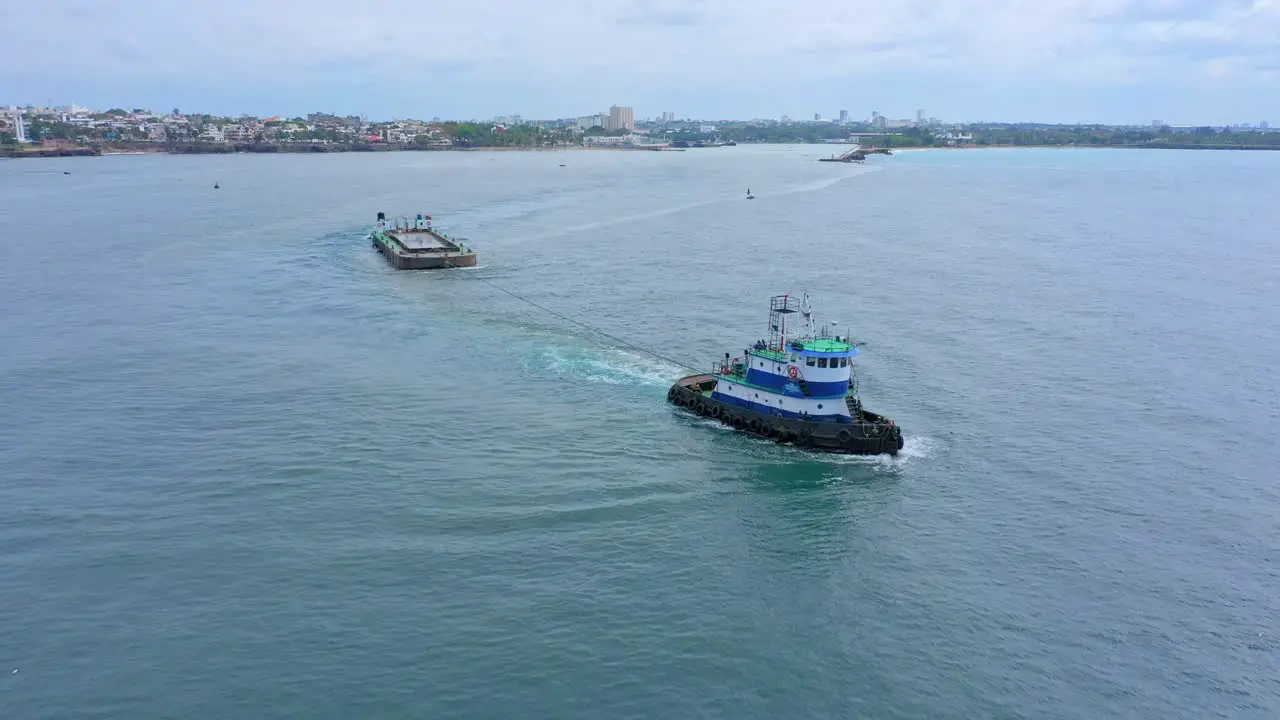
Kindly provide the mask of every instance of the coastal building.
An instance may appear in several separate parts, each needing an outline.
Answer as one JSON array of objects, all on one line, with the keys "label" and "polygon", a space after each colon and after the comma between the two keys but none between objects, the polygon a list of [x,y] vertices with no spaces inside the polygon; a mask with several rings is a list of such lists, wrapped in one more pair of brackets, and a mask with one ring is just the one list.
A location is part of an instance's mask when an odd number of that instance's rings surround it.
[{"label": "coastal building", "polygon": [[667,143],[654,141],[644,134],[631,133],[621,136],[589,136],[582,139],[585,145],[591,147],[602,147],[644,149],[656,149],[667,147]]},{"label": "coastal building", "polygon": [[916,114],[916,123],[919,125],[925,125],[925,109],[917,109]]},{"label": "coastal building", "polygon": [[609,116],[602,113],[597,113],[592,115],[584,116],[578,118],[576,127],[580,130],[587,130],[593,127],[607,128],[609,123]]},{"label": "coastal building", "polygon": [[226,142],[226,138],[221,128],[215,125],[207,125],[199,136],[200,140],[208,142],[222,143]]},{"label": "coastal building", "polygon": [[849,118],[849,114],[848,110],[839,110],[839,120],[840,124],[848,124]]},{"label": "coastal building", "polygon": [[621,107],[616,105],[610,107],[609,112],[608,123],[605,127],[609,130],[635,130],[634,112],[632,107]]},{"label": "coastal building", "polygon": [[965,145],[972,145],[974,140],[972,133],[961,132],[957,131],[949,131],[937,137],[945,141],[948,146]]}]

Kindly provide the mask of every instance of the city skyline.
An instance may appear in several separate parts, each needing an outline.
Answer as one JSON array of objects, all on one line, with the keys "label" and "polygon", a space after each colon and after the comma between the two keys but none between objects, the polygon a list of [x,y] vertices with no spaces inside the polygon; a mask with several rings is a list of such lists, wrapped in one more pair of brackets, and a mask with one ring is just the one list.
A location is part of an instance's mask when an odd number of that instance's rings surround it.
[{"label": "city skyline", "polygon": [[[910,116],[881,113],[872,109],[865,115],[855,115],[845,108],[827,113],[817,112],[797,118],[784,114],[778,116],[745,118],[688,116],[672,111],[657,111],[651,114],[636,115],[633,107],[612,105],[606,110],[580,115],[562,113],[545,117],[535,117],[514,113],[464,118],[422,114],[378,118],[359,113],[336,110],[309,110],[299,113],[270,112],[257,114],[244,112],[220,113],[199,109],[182,111],[183,114],[213,116],[233,119],[239,117],[262,119],[274,117],[287,119],[321,113],[357,117],[373,122],[385,123],[406,120],[429,122],[445,122],[519,124],[523,122],[542,122],[574,121],[580,130],[597,126],[609,130],[634,130],[638,124],[721,122],[744,123],[803,123],[814,122],[901,128],[916,125],[963,125],[1006,124],[1084,126],[1095,125],[1117,127],[1199,127],[1207,124],[1168,122],[1161,120],[1147,120],[1119,123],[1093,121],[1059,122],[1040,120],[991,118],[979,120],[938,118],[917,107]],[[11,116],[22,110],[56,110],[72,113],[103,113],[110,109],[168,114],[182,108],[163,109],[124,102],[109,103],[100,107],[91,107],[72,102],[57,102],[50,98],[41,104],[4,102],[0,97],[0,116]],[[1213,127],[1270,129],[1270,123],[1266,118],[1206,125]]]},{"label": "city skyline", "polygon": [[957,122],[1005,121],[1141,124],[1158,117],[1176,125],[1225,125],[1280,116],[1280,0],[1063,0],[1051,3],[1017,3],[1010,0],[908,0],[895,4],[856,2],[834,7],[816,0],[729,2],[725,0],[635,0],[611,7],[582,0],[546,0],[533,6],[486,0],[460,7],[434,0],[374,0],[358,6],[333,0],[288,0],[267,4],[230,0],[211,6],[186,6],[139,1],[98,8],[78,0],[6,5],[0,37],[15,62],[0,64],[0,81],[9,102],[43,104],[51,94],[104,108],[123,97],[148,108],[189,107],[220,115],[302,114],[318,107],[374,117],[558,117],[590,112],[623,99],[646,118],[680,107],[682,116],[708,119],[828,116],[843,108],[875,108],[893,118],[910,118],[920,105]]}]

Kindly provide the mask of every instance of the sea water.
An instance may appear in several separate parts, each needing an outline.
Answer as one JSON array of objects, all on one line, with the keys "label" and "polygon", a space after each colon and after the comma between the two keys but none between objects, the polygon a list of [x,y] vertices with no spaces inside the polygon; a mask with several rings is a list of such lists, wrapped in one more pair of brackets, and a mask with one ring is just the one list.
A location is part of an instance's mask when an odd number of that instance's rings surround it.
[{"label": "sea water", "polygon": [[[827,148],[742,146],[673,153],[586,151],[111,157],[0,162],[0,718],[418,718],[478,717],[1273,718],[1280,714],[1279,450],[1280,153],[1011,150],[900,153],[855,166],[815,162]],[[665,404],[671,381],[765,335],[769,295],[807,290],[820,320],[865,342],[858,368],[865,405],[902,425],[907,445],[896,459],[816,455],[742,436]],[[427,214],[479,251],[479,268],[441,273],[393,271],[368,244],[375,213]],[[661,360],[575,324],[657,352]],[[574,320],[551,316],[503,289]]]}]

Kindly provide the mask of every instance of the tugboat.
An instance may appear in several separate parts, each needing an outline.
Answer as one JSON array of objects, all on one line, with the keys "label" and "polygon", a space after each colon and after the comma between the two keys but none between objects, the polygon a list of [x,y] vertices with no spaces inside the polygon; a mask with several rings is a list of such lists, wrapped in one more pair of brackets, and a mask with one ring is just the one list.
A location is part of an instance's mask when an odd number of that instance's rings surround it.
[{"label": "tugboat", "polygon": [[[683,377],[670,388],[667,396],[670,403],[754,435],[815,450],[849,454],[897,454],[903,446],[902,430],[892,419],[866,410],[861,404],[852,359],[860,352],[850,338],[814,331],[814,322],[807,295],[800,299],[789,294],[771,297],[769,323],[770,337],[744,350],[741,357],[718,360],[710,373]],[[805,333],[788,336],[787,317],[798,312],[804,317]]]},{"label": "tugboat", "polygon": [[459,239],[452,238],[443,231],[433,227],[431,215],[419,213],[413,220],[401,217],[389,222],[383,212],[379,212],[374,230],[369,234],[372,245],[398,269],[428,269],[474,267],[477,261],[476,253]]}]

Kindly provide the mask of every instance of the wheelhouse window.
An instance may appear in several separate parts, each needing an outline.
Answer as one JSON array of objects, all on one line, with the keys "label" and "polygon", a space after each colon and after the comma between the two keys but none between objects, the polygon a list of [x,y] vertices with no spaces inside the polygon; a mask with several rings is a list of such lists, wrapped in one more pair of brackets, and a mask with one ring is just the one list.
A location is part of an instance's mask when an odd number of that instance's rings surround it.
[{"label": "wheelhouse window", "polygon": [[827,358],[818,358],[818,368],[827,368]]},{"label": "wheelhouse window", "polygon": [[806,357],[806,365],[812,367],[816,365],[816,358],[812,357]]}]

